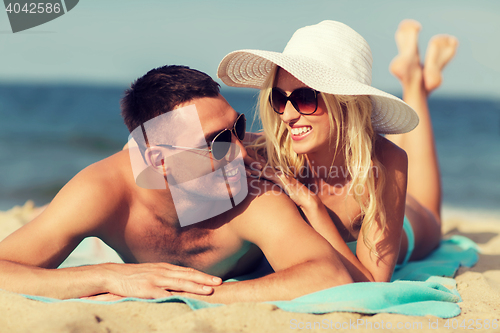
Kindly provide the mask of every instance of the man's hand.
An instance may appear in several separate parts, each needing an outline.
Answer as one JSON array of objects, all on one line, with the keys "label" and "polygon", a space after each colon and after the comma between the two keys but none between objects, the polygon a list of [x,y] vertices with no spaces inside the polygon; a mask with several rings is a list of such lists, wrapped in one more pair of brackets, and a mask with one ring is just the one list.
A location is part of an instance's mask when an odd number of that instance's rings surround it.
[{"label": "man's hand", "polygon": [[213,287],[222,284],[221,278],[217,277],[189,268],[174,265],[166,263],[147,263],[145,264],[104,264],[98,265],[105,277],[105,289],[108,294],[98,295],[96,299],[100,296],[109,295],[126,297],[149,298],[158,298],[167,297],[172,295],[171,291],[186,292],[201,295],[210,295],[213,291]]},{"label": "man's hand", "polygon": [[202,295],[209,295],[213,292],[213,288],[218,286],[223,282],[220,278],[192,269],[164,263],[129,264],[118,264],[112,263],[56,269],[47,269],[29,265],[25,265],[5,260],[0,260],[0,271],[4,276],[0,275],[0,284],[3,289],[25,294],[45,296],[59,299],[80,298],[86,298],[103,294],[112,294],[118,297],[133,297],[150,299],[170,296],[172,291],[179,291]]}]

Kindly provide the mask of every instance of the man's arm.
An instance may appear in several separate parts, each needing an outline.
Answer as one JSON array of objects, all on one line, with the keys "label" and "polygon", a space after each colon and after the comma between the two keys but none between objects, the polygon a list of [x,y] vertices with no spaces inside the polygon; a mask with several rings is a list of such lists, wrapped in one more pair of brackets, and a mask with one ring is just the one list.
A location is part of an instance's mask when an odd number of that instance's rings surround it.
[{"label": "man's arm", "polygon": [[335,251],[326,240],[313,230],[302,218],[293,202],[283,193],[278,190],[269,183],[262,183],[256,187],[257,181],[249,186],[261,193],[248,204],[242,216],[231,222],[235,232],[243,238],[259,246],[274,269],[275,273],[253,280],[226,283],[214,288],[214,293],[209,296],[187,295],[193,297],[216,303],[229,303],[241,301],[257,301],[288,300],[323,289],[353,282],[350,276],[338,257]]},{"label": "man's arm", "polygon": [[0,288],[21,293],[59,298],[74,298],[110,292],[117,295],[150,298],[164,297],[172,295],[164,289],[183,290],[204,294],[210,293],[213,289],[203,290],[204,286],[218,285],[220,280],[214,282],[212,276],[190,269],[164,263],[154,264],[107,264],[59,269],[55,269],[85,237],[96,236],[105,239],[110,225],[121,221],[127,213],[127,191],[114,170],[106,162],[102,161],[85,169],[71,180],[58,194],[47,208],[36,218],[0,242]]}]

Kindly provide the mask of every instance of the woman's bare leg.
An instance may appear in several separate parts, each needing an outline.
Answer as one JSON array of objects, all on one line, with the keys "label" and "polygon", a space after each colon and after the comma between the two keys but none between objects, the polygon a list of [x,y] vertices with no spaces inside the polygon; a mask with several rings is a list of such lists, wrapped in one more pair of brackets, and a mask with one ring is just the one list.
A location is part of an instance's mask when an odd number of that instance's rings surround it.
[{"label": "woman's bare leg", "polygon": [[[421,27],[418,22],[411,20],[404,20],[400,25],[396,34],[396,41],[398,45],[399,54],[391,64],[390,70],[400,81],[403,88],[403,100],[417,112],[420,120],[419,125],[411,132],[399,135],[392,135],[387,137],[406,151],[409,159],[407,201],[406,214],[414,228],[415,238],[415,249],[412,259],[424,257],[439,243],[441,236],[441,181],[432,125],[427,100],[429,94],[441,84],[441,71],[454,54],[458,44],[454,37],[443,35],[435,36],[429,43],[425,63],[422,68],[417,46],[418,36]],[[402,250],[406,250],[407,241],[406,239],[402,241]]]}]

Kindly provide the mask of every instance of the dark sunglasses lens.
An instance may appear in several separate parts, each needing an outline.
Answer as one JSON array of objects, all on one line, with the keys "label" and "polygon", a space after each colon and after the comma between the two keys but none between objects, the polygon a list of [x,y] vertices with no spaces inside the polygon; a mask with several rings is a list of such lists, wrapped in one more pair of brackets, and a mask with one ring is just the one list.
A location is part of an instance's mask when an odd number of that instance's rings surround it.
[{"label": "dark sunglasses lens", "polygon": [[281,114],[285,111],[284,110],[287,100],[286,96],[279,90],[274,88],[273,87],[270,97],[270,102],[275,112]]},{"label": "dark sunglasses lens", "polygon": [[294,101],[299,112],[303,114],[311,114],[315,112],[317,108],[317,98],[316,93],[313,89],[305,88],[303,89],[297,89],[291,94],[290,99]]},{"label": "dark sunglasses lens", "polygon": [[214,159],[219,160],[220,160],[225,157],[230,148],[232,136],[231,131],[227,130],[224,130],[215,138],[212,144],[212,155]]},{"label": "dark sunglasses lens", "polygon": [[242,113],[238,118],[235,124],[235,131],[238,138],[241,142],[244,139],[246,131],[246,119],[244,115]]}]

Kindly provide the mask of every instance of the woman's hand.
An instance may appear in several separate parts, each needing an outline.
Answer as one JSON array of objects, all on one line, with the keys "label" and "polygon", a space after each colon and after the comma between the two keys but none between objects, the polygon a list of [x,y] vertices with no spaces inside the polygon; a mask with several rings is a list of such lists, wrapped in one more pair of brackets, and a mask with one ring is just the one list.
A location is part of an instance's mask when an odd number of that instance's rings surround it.
[{"label": "woman's hand", "polygon": [[288,196],[294,201],[296,205],[303,209],[306,214],[308,210],[314,209],[320,204],[322,204],[316,193],[310,190],[310,189],[295,178],[284,174],[280,172],[276,172],[275,177],[281,182],[280,185],[285,191]]},{"label": "woman's hand", "polygon": [[252,155],[248,154],[248,156],[245,160],[245,164],[247,165],[247,176],[257,178],[262,178],[270,181],[280,186],[290,198],[294,201],[296,205],[303,209],[315,209],[313,208],[322,203],[314,192],[310,190],[303,184],[295,178],[284,174],[283,172],[266,164],[265,160],[260,156]]}]

